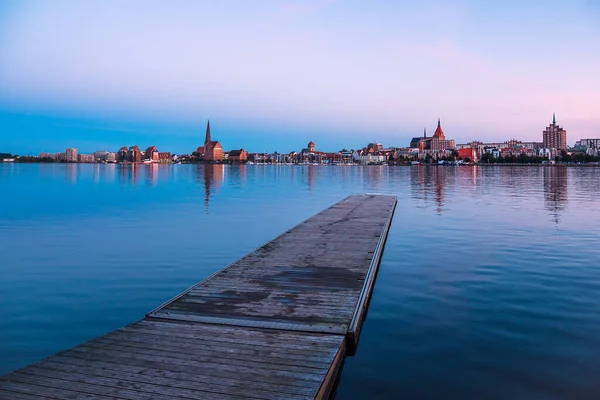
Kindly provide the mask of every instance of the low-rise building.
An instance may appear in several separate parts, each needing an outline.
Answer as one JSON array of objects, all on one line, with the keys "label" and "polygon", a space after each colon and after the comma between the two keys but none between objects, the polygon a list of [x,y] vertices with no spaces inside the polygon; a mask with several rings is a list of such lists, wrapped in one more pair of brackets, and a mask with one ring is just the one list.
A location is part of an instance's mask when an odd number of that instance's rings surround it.
[{"label": "low-rise building", "polygon": [[360,154],[360,163],[368,165],[369,164],[380,164],[385,162],[388,160],[386,156],[377,152],[373,153]]},{"label": "low-rise building", "polygon": [[582,139],[578,140],[575,144],[575,148],[594,149],[600,149],[600,138],[592,138],[588,139]]},{"label": "low-rise building", "polygon": [[228,161],[236,163],[245,162],[248,160],[248,156],[247,152],[243,149],[239,149],[241,150],[231,150],[229,153]]},{"label": "low-rise building", "polygon": [[81,163],[94,163],[95,161],[95,159],[94,154],[78,154],[78,159],[77,161]]},{"label": "low-rise building", "polygon": [[469,148],[462,148],[458,150],[458,158],[466,161],[477,162],[479,159],[476,148],[471,147]]},{"label": "low-rise building", "polygon": [[104,161],[108,163],[116,163],[117,161],[117,154],[113,152],[109,152],[106,156]]}]

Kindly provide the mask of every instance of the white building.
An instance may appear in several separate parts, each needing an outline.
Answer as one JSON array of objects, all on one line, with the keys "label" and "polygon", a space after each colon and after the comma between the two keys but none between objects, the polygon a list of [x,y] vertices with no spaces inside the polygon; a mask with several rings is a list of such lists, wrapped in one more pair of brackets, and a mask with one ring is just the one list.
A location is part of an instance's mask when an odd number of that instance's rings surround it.
[{"label": "white building", "polygon": [[538,154],[541,158],[542,157],[549,159],[552,159],[552,150],[548,148],[541,148],[538,150]]},{"label": "white building", "polygon": [[373,154],[364,154],[360,156],[360,163],[363,164],[380,164],[387,161],[387,157],[385,155],[381,155],[376,153],[371,153]]}]

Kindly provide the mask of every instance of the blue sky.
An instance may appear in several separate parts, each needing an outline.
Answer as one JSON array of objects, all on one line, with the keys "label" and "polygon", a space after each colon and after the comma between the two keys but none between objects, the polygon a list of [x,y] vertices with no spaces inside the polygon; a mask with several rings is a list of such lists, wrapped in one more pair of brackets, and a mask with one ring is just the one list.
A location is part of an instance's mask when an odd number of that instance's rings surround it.
[{"label": "blue sky", "polygon": [[213,137],[221,141],[226,150],[243,147],[252,151],[298,151],[312,139],[322,151],[362,147],[372,140],[389,145],[406,146],[412,136],[420,135],[425,127],[432,133],[440,116],[446,135],[458,142],[473,140],[505,141],[512,138],[541,141],[541,132],[556,111],[558,122],[567,129],[569,144],[582,137],[598,137],[600,129],[600,1],[574,1],[531,0],[494,2],[482,1],[227,1],[57,1],[4,0],[0,5],[0,151],[25,154],[74,146],[85,152],[136,144],[180,153],[190,152],[202,142],[206,117],[210,117]]}]

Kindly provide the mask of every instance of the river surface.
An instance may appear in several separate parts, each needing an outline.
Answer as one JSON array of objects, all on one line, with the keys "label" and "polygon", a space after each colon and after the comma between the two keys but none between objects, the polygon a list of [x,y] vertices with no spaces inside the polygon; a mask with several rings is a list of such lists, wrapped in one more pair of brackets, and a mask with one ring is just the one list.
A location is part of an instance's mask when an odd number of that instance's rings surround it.
[{"label": "river surface", "polygon": [[337,394],[338,399],[412,398],[423,399],[471,398],[476,399],[600,399],[600,167],[433,166],[383,167],[156,165],[122,166],[116,165],[0,164],[0,375],[14,370],[142,318],[144,314],[188,287],[307,218],[351,194],[371,192],[397,195],[399,200],[357,354],[346,361]]}]

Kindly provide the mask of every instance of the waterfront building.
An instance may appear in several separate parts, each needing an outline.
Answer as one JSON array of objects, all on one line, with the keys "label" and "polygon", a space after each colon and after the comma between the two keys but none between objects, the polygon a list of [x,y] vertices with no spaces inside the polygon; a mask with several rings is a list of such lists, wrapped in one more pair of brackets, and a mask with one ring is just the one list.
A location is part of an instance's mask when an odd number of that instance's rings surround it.
[{"label": "waterfront building", "polygon": [[418,158],[419,153],[419,149],[417,148],[410,147],[408,148],[400,148],[396,150],[394,159],[395,158],[403,157],[408,158]]},{"label": "waterfront building", "polygon": [[556,118],[554,113],[552,122],[543,132],[543,147],[548,148],[562,150],[567,150],[567,141],[566,130],[556,124]]},{"label": "waterfront building", "polygon": [[116,153],[112,152],[108,152],[104,160],[105,161],[108,163],[116,163],[117,161],[117,157]]},{"label": "waterfront building", "polygon": [[525,142],[515,139],[511,139],[503,142],[489,142],[473,141],[463,144],[456,144],[456,150],[472,148],[476,149],[477,157],[480,158],[485,153],[499,154],[493,156],[497,158],[502,155],[502,151],[508,155],[513,154],[519,154],[523,152],[529,155],[536,155],[539,149],[543,148],[543,142]]},{"label": "waterfront building", "polygon": [[213,141],[211,137],[210,124],[208,120],[206,130],[204,146],[198,147],[196,151],[198,157],[202,158],[205,161],[212,161],[210,162],[218,161],[222,161],[224,157],[223,149],[219,141]]},{"label": "waterfront building", "polygon": [[498,159],[501,155],[500,149],[496,147],[486,147],[484,151],[489,154],[491,154],[494,158]]},{"label": "waterfront building", "polygon": [[95,151],[93,155],[94,155],[94,157],[95,161],[99,162],[103,162],[106,161],[107,155],[108,157],[109,152],[105,150],[100,150],[102,151]]},{"label": "waterfront building", "polygon": [[228,160],[235,163],[240,162],[246,162],[248,158],[248,154],[247,153],[244,149],[239,149],[241,150],[230,150]]},{"label": "waterfront building", "polygon": [[467,160],[467,159],[471,161],[472,162],[477,162],[479,159],[476,148],[470,147],[472,148],[462,148],[458,150],[458,158],[460,159]]},{"label": "waterfront building", "polygon": [[431,139],[429,149],[434,150],[450,150],[455,148],[455,144],[454,140],[447,140],[443,131],[441,127],[441,122],[438,117],[438,124],[433,136]]},{"label": "waterfront building", "polygon": [[66,151],[66,161],[69,162],[77,162],[78,160],[78,150],[75,148],[67,148]]},{"label": "waterfront building", "polygon": [[129,157],[128,161],[134,163],[140,163],[142,160],[142,155],[141,151],[137,145],[136,145],[129,148]]},{"label": "waterfront building", "polygon": [[95,161],[95,159],[94,154],[78,154],[78,159],[77,161],[81,163],[94,163]]},{"label": "waterfront building", "polygon": [[429,150],[437,151],[442,150],[451,150],[455,149],[455,141],[446,139],[446,137],[441,126],[441,121],[438,117],[438,124],[433,136],[428,138],[426,135],[426,129],[424,130],[424,134],[422,138],[418,138],[416,137],[411,140],[410,145],[411,148],[418,148],[420,151]]},{"label": "waterfront building", "polygon": [[58,162],[66,162],[66,153],[54,153],[51,158]]},{"label": "waterfront building", "polygon": [[144,154],[144,160],[158,162],[159,158],[158,154],[158,150],[156,146],[151,146],[146,149],[146,150]]},{"label": "waterfront building", "polygon": [[310,141],[307,146],[308,147],[301,150],[299,157],[300,157],[299,162],[306,163],[321,163],[325,153],[320,151],[316,151],[316,146],[314,142]]},{"label": "waterfront building", "polygon": [[117,153],[117,161],[120,162],[127,162],[129,159],[129,149],[125,146],[123,147],[121,147]]},{"label": "waterfront building", "polygon": [[360,163],[368,165],[369,164],[379,164],[384,163],[388,160],[387,156],[384,155],[379,152],[367,153],[362,152],[364,153],[360,155]]},{"label": "waterfront building", "polygon": [[541,157],[551,160],[553,158],[552,155],[552,150],[548,148],[540,148],[538,151],[538,156]]},{"label": "waterfront building", "polygon": [[156,155],[156,162],[163,163],[171,163],[172,161],[172,156],[170,152],[157,152]]},{"label": "waterfront building", "polygon": [[414,148],[419,149],[420,147],[420,142],[423,140],[427,139],[427,132],[425,127],[424,130],[423,137],[416,137],[412,138],[410,144],[409,143],[409,148]]},{"label": "waterfront building", "polygon": [[589,139],[581,139],[575,143],[575,147],[577,147],[589,149],[600,149],[600,138],[593,138]]},{"label": "waterfront building", "polygon": [[372,152],[376,152],[384,150],[384,148],[383,144],[379,143],[369,143],[367,147],[368,150]]}]

